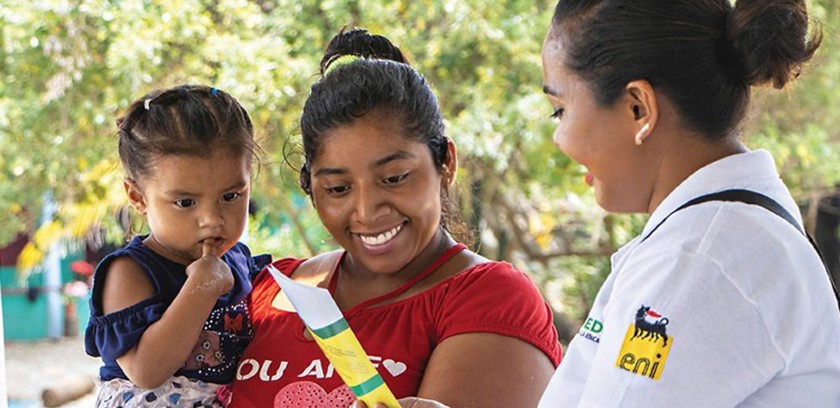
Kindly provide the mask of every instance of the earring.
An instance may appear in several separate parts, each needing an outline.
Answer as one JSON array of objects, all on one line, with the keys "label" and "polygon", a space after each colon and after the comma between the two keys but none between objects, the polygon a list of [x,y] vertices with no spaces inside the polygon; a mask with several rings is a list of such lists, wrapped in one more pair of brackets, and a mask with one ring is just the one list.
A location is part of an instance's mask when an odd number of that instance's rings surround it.
[{"label": "earring", "polygon": [[650,127],[650,123],[647,123],[641,127],[639,131],[635,134],[635,144],[638,146],[642,145],[645,137],[647,136],[646,134],[648,131]]}]

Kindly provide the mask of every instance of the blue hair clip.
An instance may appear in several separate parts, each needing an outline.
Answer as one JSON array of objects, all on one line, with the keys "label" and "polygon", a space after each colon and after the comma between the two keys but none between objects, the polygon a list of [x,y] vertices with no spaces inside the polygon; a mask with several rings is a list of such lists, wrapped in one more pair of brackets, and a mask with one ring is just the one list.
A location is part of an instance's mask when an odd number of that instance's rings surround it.
[{"label": "blue hair clip", "polygon": [[218,89],[214,87],[212,88],[211,89],[210,94],[214,96],[216,96],[218,93]]}]

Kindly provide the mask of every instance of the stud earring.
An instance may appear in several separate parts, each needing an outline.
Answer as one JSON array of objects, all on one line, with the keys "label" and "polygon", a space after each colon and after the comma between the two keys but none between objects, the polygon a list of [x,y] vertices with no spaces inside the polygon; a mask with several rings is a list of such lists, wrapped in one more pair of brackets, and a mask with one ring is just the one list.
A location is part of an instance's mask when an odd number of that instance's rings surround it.
[{"label": "stud earring", "polygon": [[638,146],[642,145],[644,141],[644,139],[647,135],[646,134],[651,126],[649,125],[651,124],[647,123],[641,127],[639,131],[635,134],[635,144]]}]

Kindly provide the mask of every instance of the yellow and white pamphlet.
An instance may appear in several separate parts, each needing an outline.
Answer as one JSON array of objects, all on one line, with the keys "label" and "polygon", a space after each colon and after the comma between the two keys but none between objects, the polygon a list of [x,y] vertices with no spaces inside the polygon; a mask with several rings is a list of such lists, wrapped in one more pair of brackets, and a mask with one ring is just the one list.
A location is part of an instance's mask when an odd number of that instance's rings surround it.
[{"label": "yellow and white pamphlet", "polygon": [[395,397],[373,365],[332,297],[326,289],[306,285],[295,281],[286,276],[271,264],[267,268],[312,334],[317,343],[343,380],[358,398],[372,408],[377,403],[383,403],[389,408],[401,408]]}]

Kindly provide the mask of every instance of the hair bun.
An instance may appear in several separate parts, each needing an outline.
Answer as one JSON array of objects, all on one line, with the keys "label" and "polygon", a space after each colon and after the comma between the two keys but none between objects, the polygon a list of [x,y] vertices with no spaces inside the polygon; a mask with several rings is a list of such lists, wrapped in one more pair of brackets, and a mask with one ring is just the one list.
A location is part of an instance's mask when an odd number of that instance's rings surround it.
[{"label": "hair bun", "polygon": [[759,85],[770,83],[779,90],[798,75],[802,65],[811,58],[821,42],[821,32],[817,31],[809,40],[808,35],[809,20],[804,0],[738,0],[730,17],[728,28],[728,36],[733,48],[733,54],[740,66],[742,79],[746,85]]},{"label": "hair bun", "polygon": [[407,64],[407,60],[401,51],[389,40],[383,36],[370,34],[367,30],[358,28],[347,30],[344,29],[332,38],[325,51],[322,59],[320,63],[320,70],[322,77],[334,61],[346,56],[355,56],[364,58],[388,60]]}]

